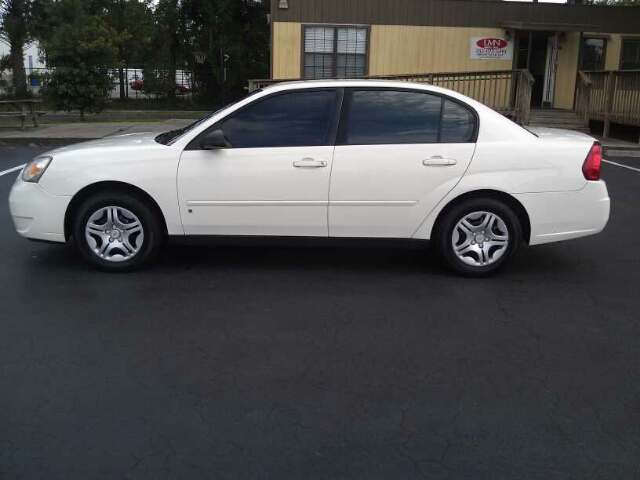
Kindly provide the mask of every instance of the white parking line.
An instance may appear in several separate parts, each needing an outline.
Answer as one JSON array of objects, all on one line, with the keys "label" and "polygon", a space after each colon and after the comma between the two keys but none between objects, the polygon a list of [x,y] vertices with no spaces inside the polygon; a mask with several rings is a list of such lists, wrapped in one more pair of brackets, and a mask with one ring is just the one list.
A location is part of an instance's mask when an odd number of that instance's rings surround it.
[{"label": "white parking line", "polygon": [[640,168],[636,168],[625,165],[607,160],[603,160],[605,159],[601,160],[606,163],[625,168],[638,172],[640,172]]},{"label": "white parking line", "polygon": [[24,165],[17,166],[8,170],[0,171],[0,176],[2,176],[19,170],[23,168],[27,164],[22,164]]}]

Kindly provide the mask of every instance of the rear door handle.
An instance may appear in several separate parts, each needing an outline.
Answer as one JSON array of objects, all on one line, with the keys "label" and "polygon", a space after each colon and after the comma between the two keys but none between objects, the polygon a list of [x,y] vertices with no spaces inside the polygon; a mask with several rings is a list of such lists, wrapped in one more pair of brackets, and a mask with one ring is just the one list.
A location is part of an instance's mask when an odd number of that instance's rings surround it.
[{"label": "rear door handle", "polygon": [[293,162],[293,166],[297,168],[322,168],[327,166],[327,162],[322,160],[315,160],[311,158],[306,158]]},{"label": "rear door handle", "polygon": [[457,164],[457,160],[452,158],[444,158],[441,156],[437,155],[427,159],[423,160],[422,163],[425,166],[451,166]]}]

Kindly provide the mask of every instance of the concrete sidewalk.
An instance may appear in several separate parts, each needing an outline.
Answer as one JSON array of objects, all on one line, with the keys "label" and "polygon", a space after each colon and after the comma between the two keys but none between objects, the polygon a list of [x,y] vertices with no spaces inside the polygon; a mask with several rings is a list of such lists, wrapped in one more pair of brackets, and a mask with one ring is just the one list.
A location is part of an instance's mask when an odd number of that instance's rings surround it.
[{"label": "concrete sidewalk", "polygon": [[79,122],[69,123],[47,124],[36,127],[27,127],[24,131],[14,127],[0,127],[0,142],[7,144],[19,144],[32,143],[49,144],[68,143],[101,138],[113,135],[142,132],[162,132],[183,127],[193,123],[194,119],[171,119],[161,122],[99,122],[83,123]]}]

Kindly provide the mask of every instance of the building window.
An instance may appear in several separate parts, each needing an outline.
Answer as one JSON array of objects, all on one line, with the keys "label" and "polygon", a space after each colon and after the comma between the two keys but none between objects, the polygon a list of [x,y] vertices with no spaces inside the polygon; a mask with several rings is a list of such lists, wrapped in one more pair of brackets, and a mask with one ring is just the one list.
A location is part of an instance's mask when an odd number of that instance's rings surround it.
[{"label": "building window", "polygon": [[605,70],[606,40],[602,38],[583,38],[581,48],[580,70],[590,71],[595,70]]},{"label": "building window", "polygon": [[341,27],[305,26],[304,33],[303,78],[361,77],[367,75],[366,60],[367,52],[368,32],[367,28],[355,27]]},{"label": "building window", "polygon": [[622,46],[622,52],[620,68],[622,70],[633,70],[640,69],[640,39],[623,39]]}]

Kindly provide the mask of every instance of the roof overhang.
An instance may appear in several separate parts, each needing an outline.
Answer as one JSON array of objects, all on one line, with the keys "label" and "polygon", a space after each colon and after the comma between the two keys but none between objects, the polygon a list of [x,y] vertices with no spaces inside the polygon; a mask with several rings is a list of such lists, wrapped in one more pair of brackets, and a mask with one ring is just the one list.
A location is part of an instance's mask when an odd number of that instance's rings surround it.
[{"label": "roof overhang", "polygon": [[504,28],[519,30],[536,31],[601,31],[601,25],[588,24],[566,23],[531,22],[505,21],[500,22],[500,26]]}]

